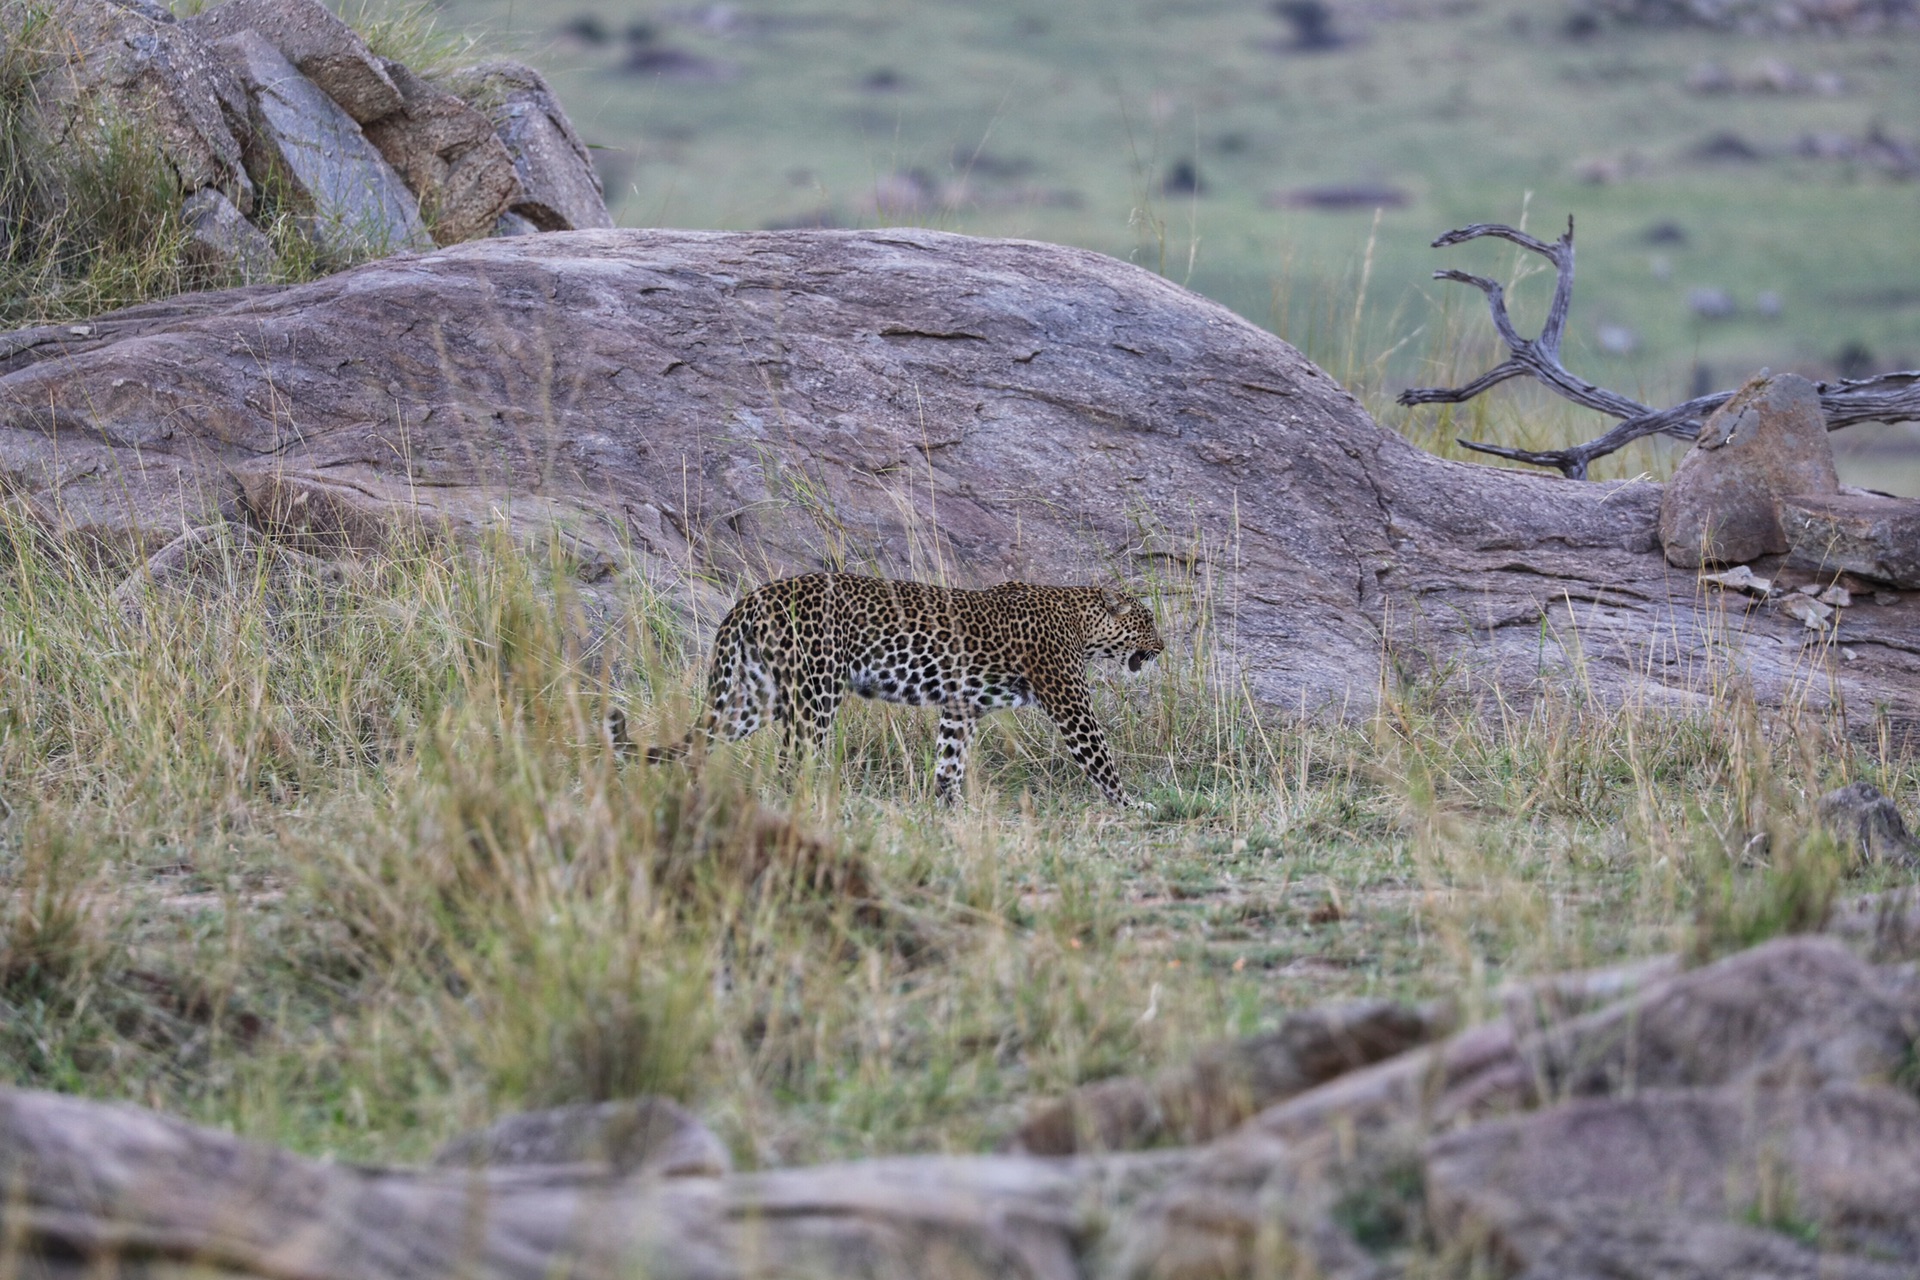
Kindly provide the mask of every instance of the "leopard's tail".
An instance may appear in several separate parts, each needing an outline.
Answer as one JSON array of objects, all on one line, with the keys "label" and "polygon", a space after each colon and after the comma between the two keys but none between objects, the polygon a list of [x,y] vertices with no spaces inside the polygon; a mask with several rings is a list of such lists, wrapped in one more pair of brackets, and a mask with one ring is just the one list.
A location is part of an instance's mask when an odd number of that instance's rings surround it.
[{"label": "leopard's tail", "polygon": [[651,745],[645,753],[648,764],[668,763],[686,758],[697,744],[705,745],[718,738],[723,714],[744,691],[750,639],[744,600],[727,614],[716,634],[704,706],[694,724],[678,743]]}]

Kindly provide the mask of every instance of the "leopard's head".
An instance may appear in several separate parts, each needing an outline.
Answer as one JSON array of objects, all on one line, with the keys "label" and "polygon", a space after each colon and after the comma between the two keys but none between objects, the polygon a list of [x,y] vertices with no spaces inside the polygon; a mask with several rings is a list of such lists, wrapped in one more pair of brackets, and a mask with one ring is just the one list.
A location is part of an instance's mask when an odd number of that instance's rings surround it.
[{"label": "leopard's head", "polygon": [[1151,613],[1143,603],[1117,590],[1101,588],[1088,608],[1087,641],[1090,654],[1103,654],[1122,659],[1130,672],[1138,672],[1144,664],[1161,654],[1165,646]]}]

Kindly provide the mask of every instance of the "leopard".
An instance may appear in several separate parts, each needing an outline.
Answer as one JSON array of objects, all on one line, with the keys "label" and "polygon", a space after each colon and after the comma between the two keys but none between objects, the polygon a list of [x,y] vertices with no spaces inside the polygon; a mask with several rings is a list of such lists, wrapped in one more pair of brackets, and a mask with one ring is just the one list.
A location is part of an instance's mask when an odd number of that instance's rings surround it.
[{"label": "leopard", "polygon": [[1041,585],[1012,581],[978,591],[842,572],[820,572],[768,582],[739,599],[721,622],[715,637],[703,710],[680,743],[650,747],[646,758],[655,764],[683,758],[710,743],[743,739],[764,724],[769,706],[790,750],[826,747],[834,717],[848,693],[893,703],[939,707],[934,792],[938,804],[954,807],[962,798],[970,745],[981,717],[996,710],[1038,705],[1053,719],[1069,754],[1110,802],[1124,808],[1145,808],[1124,789],[1104,733],[1092,712],[1086,669],[1094,657],[1117,658],[1134,674],[1166,649],[1152,613],[1142,601],[1113,587]]}]

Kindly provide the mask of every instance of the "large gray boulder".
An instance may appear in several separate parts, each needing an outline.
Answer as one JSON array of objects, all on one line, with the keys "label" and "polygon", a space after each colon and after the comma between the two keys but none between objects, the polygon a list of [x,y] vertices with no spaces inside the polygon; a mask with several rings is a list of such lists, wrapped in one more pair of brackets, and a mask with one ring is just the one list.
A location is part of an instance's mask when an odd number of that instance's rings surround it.
[{"label": "large gray boulder", "polygon": [[434,246],[413,196],[401,178],[367,140],[349,115],[291,64],[264,36],[244,28],[214,46],[247,85],[252,109],[253,132],[246,151],[247,168],[257,182],[277,184],[303,209],[306,228],[323,255],[339,263]]},{"label": "large gray boulder", "polygon": [[521,190],[510,206],[511,215],[538,231],[605,229],[613,225],[606,206],[602,184],[588,151],[541,73],[522,63],[498,59],[455,72],[446,79],[446,87],[488,114],[513,159]]},{"label": "large gray boulder", "polygon": [[[1358,712],[1378,694],[1383,660],[1404,676],[1449,661],[1520,699],[1575,676],[1584,695],[1682,707],[1703,704],[1735,666],[1760,698],[1883,704],[1896,737],[1920,720],[1920,599],[1848,611],[1850,661],[1798,648],[1805,627],[1774,609],[1732,618],[1660,554],[1658,484],[1584,483],[1440,460],[1379,427],[1343,389],[1274,336],[1154,274],[1097,253],[896,228],[869,232],[577,232],[486,240],[374,263],[308,286],[204,295],[96,319],[84,336],[57,329],[0,337],[0,456],[22,475],[11,498],[60,528],[76,515],[147,550],[227,512],[310,548],[379,546],[392,528],[557,530],[587,576],[637,575],[681,600],[715,605],[765,576],[846,563],[982,586],[1011,577],[1058,582],[1128,579],[1163,596],[1175,636],[1204,612],[1222,680],[1277,708]],[[84,463],[96,470],[52,488],[51,471]],[[148,475],[174,497],[149,507]],[[1809,687],[1807,662],[1833,664]]]},{"label": "large gray boulder", "polygon": [[1689,1236],[1701,1223],[1732,1232],[1759,1227],[1751,1239],[1716,1238],[1718,1269],[1692,1268],[1694,1276],[1754,1275],[1735,1258],[1760,1251],[1771,1236],[1766,1270],[1775,1275],[1911,1276],[1920,1265],[1920,1104],[1905,1090],[1877,1085],[1838,1085],[1815,1089],[1652,1090],[1625,1096],[1574,1102],[1524,1116],[1492,1121],[1434,1140],[1426,1158],[1427,1207],[1442,1236],[1483,1239],[1513,1264],[1563,1276],[1571,1255],[1593,1255],[1596,1223],[1622,1275],[1676,1274],[1645,1265],[1655,1250],[1620,1247],[1623,1228],[1640,1223],[1669,1238]]}]

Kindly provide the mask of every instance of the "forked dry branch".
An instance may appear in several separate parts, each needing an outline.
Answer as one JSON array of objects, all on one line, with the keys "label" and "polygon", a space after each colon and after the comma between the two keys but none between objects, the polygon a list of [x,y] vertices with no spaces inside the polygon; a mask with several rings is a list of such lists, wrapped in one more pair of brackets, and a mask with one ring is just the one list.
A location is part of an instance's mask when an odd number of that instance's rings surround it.
[{"label": "forked dry branch", "polygon": [[[1734,393],[1730,390],[1700,396],[1660,411],[1575,376],[1562,365],[1560,349],[1572,294],[1574,270],[1574,220],[1569,216],[1567,232],[1551,244],[1502,224],[1475,224],[1446,233],[1432,243],[1440,249],[1491,235],[1546,257],[1556,270],[1556,285],[1548,313],[1538,338],[1521,338],[1507,311],[1503,287],[1491,279],[1452,269],[1437,270],[1432,278],[1470,284],[1487,295],[1493,322],[1510,353],[1507,359],[1481,376],[1458,388],[1409,388],[1397,398],[1402,405],[1463,403],[1510,379],[1530,375],[1573,402],[1623,420],[1617,426],[1593,440],[1563,449],[1536,451],[1458,439],[1465,448],[1539,466],[1555,467],[1570,478],[1585,479],[1589,463],[1641,438],[1660,433],[1691,441],[1706,418]],[[1862,379],[1816,383],[1829,431],[1868,421],[1893,422],[1920,420],[1920,371],[1900,371]]]}]

